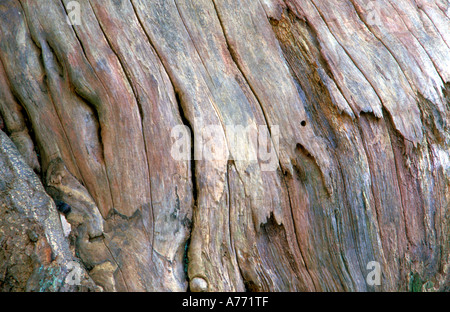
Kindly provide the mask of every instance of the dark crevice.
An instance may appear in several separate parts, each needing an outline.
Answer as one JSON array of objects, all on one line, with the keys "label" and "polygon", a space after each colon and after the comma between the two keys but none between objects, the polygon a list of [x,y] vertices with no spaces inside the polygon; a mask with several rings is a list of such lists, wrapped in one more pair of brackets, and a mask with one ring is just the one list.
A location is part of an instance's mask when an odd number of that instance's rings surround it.
[{"label": "dark crevice", "polygon": [[191,170],[191,179],[193,191],[194,206],[197,207],[198,197],[199,192],[198,191],[198,186],[195,172],[196,172],[195,149],[195,144],[194,146],[195,141],[193,128],[186,116],[185,112],[182,106],[182,101],[178,92],[175,89],[175,95],[181,120],[184,126],[188,127],[191,140],[190,164]]},{"label": "dark crevice", "polygon": [[187,287],[187,292],[190,292],[189,280],[188,269],[189,262],[188,253],[189,248],[191,240],[191,239],[189,236],[184,246],[183,261],[183,269],[186,277],[188,288]]},{"label": "dark crevice", "polygon": [[298,143],[297,142],[296,148],[296,152],[297,154],[301,154],[309,158],[314,162],[315,162],[315,160],[314,158],[307,150],[302,144]]},{"label": "dark crevice", "polygon": [[[191,177],[192,188],[194,204],[193,205],[193,214],[195,214],[198,203],[198,194],[199,194],[197,181],[196,174],[196,166],[195,159],[194,132],[192,126],[188,120],[186,116],[181,103],[181,99],[178,92],[175,90],[175,96],[177,103],[180,116],[182,122],[189,130],[191,141],[190,161]],[[184,269],[186,274],[186,278],[188,282],[188,291],[190,291],[190,287],[188,271],[189,257],[188,258],[190,244],[192,236],[192,231],[193,227],[191,223],[189,234],[185,244],[184,259]],[[193,218],[194,221],[194,215]]]},{"label": "dark crevice", "polygon": [[[25,113],[22,114],[26,126],[29,132],[30,137],[33,142],[35,151],[38,158],[38,162],[40,166],[40,172],[36,172],[42,181],[44,175],[42,165],[42,159],[41,154],[39,148],[38,140],[33,128],[29,112],[28,111],[26,105],[19,99],[20,97],[16,90],[11,86],[10,87],[11,93],[14,99],[20,106]],[[31,33],[27,18],[27,12],[21,2],[17,1],[21,9],[24,16],[23,21],[26,28],[27,33],[30,34],[31,41],[34,45],[37,53],[42,53],[42,51],[38,44],[35,40]],[[5,68],[0,57],[0,65],[5,69]],[[8,78],[5,70],[4,71],[6,76],[6,81]],[[45,92],[48,90],[43,90],[41,91]],[[34,100],[30,98],[31,102]],[[32,104],[36,105],[33,101]]]},{"label": "dark crevice", "polygon": [[443,133],[448,126],[445,119],[443,119],[441,114],[434,103],[426,98],[421,93],[417,93],[417,101],[418,107],[420,112],[421,122],[426,133],[428,138],[437,143],[442,144],[445,142],[445,134]]},{"label": "dark crevice", "polygon": [[445,105],[447,109],[447,114],[450,110],[450,81],[445,83],[442,89],[443,94],[445,99],[444,100]]},{"label": "dark crevice", "polygon": [[[88,110],[92,117],[92,122],[94,123],[96,130],[96,138],[98,141],[100,147],[104,147],[104,143],[102,139],[100,121],[99,113],[98,112],[92,104],[85,98],[81,97],[78,93],[74,92],[73,94],[77,99],[77,100],[85,105],[86,109],[87,110]],[[100,156],[103,161],[105,161],[104,154],[101,150],[100,152]]]},{"label": "dark crevice", "polygon": [[326,182],[324,175],[321,169],[317,160],[302,144],[298,143],[297,142],[295,152],[297,156],[301,155],[301,156],[309,159],[317,168],[321,174],[320,175],[324,188],[329,195],[330,195]]},{"label": "dark crevice", "polygon": [[[34,131],[32,124],[28,115],[25,110],[25,112],[26,113],[22,114],[26,129],[27,129],[29,137],[31,140],[34,148],[34,152],[37,158],[38,163],[40,167],[37,171],[35,169],[35,173],[42,179],[43,178],[42,163],[42,159],[39,146],[37,139],[36,134]],[[15,100],[18,101],[18,99]],[[16,102],[19,103],[21,102]]]},{"label": "dark crevice", "polygon": [[[26,130],[28,133],[29,137],[31,140],[34,148],[33,150],[36,155],[38,163],[40,167],[38,171],[35,170],[35,172],[40,178],[42,182],[43,180],[44,174],[42,170],[42,159],[39,146],[37,137],[35,132],[28,112],[25,106],[11,89],[11,93],[14,101],[18,104],[21,109],[21,115],[26,128],[21,131]],[[9,130],[6,123],[6,133],[9,137],[12,133],[8,133]],[[0,67],[1,65],[1,59],[0,61]]]},{"label": "dark crevice", "polygon": [[53,55],[53,61],[54,59],[53,65],[57,65],[54,67],[56,70],[56,71],[60,77],[63,77],[64,75],[64,68],[63,64],[59,58],[59,56],[56,52],[55,48],[52,45],[48,40],[46,40],[46,44],[49,50],[51,55]]},{"label": "dark crevice", "polygon": [[105,237],[103,233],[94,237],[88,236],[88,241],[91,243],[93,243],[101,241],[105,239]]},{"label": "dark crevice", "polygon": [[[175,89],[175,96],[177,103],[180,116],[182,122],[189,130],[191,141],[190,161],[191,177],[192,188],[194,204],[193,207],[193,213],[195,213],[198,203],[198,193],[199,195],[197,180],[196,176],[195,149],[194,143],[195,141],[194,136],[194,132],[192,126],[188,120],[184,111],[179,93]],[[184,268],[186,276],[188,283],[188,291],[190,291],[189,277],[188,273],[189,257],[188,258],[190,244],[191,242],[193,225],[191,223],[189,234],[185,244],[184,255]]]},{"label": "dark crevice", "polygon": [[[3,117],[0,111],[0,131],[7,132],[7,129],[5,129],[5,123],[3,119]],[[6,133],[7,135],[9,134],[7,133]]]}]

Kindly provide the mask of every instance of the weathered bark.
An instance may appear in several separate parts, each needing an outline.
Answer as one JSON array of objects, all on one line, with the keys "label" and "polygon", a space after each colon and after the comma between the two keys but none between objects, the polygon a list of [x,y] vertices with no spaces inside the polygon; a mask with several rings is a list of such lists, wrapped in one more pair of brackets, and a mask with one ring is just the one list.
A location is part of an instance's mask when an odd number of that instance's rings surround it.
[{"label": "weathered bark", "polygon": [[31,168],[27,166],[12,141],[0,130],[0,171],[2,179],[0,181],[0,246],[0,286],[3,291],[60,291],[93,290],[99,289],[79,265],[79,285],[71,284],[69,275],[73,269],[74,258],[68,242],[62,234],[61,224],[53,202],[46,193],[40,181]]},{"label": "weathered bark", "polygon": [[[106,291],[346,291],[447,290],[450,285],[449,271],[450,139],[450,3],[445,0],[151,0],[80,0],[80,23],[70,25],[65,18],[73,13],[70,0],[0,0],[0,127],[16,145],[23,162],[2,133],[0,189],[1,216],[13,213],[14,218],[2,217],[0,243],[14,239],[17,249],[1,251],[0,290],[37,290],[36,284],[64,278],[67,268],[54,276],[34,274],[37,266],[62,267],[74,259],[81,262],[88,275],[84,287],[67,287],[63,282],[41,290],[97,290],[90,279]],[[266,158],[255,161],[238,157],[252,151],[262,153],[240,136],[234,137],[229,125],[269,131],[269,146],[275,166],[271,171]],[[189,145],[190,159],[179,160],[172,154],[177,138],[171,131],[181,124],[190,129]],[[72,228],[69,238],[64,238],[61,227],[53,223],[58,212],[48,196],[73,208],[66,217]],[[371,286],[366,281],[369,261],[381,263],[381,285]],[[208,159],[202,141],[226,147],[227,157]],[[213,142],[205,129],[211,125],[217,126]],[[30,241],[26,229],[37,231],[40,238]],[[12,195],[17,191],[29,200],[24,203]],[[46,195],[29,168],[40,176]],[[42,255],[44,244],[52,256]],[[58,242],[51,242],[52,235],[59,236]],[[34,255],[22,260],[21,254]]]}]

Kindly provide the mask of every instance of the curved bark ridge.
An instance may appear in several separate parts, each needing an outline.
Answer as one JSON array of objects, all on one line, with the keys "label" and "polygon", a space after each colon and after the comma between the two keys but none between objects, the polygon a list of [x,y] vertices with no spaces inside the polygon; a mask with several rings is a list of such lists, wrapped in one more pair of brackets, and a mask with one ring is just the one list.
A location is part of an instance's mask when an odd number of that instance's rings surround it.
[{"label": "curved bark ridge", "polygon": [[[73,13],[73,0],[4,0],[0,6],[0,126],[16,145],[27,164],[40,174],[47,193],[54,199],[68,203],[73,209],[66,217],[72,228],[69,240],[91,278],[104,289],[114,291],[184,291],[344,291],[406,290],[419,283],[419,289],[441,290],[448,286],[450,178],[449,152],[450,66],[450,22],[448,1],[414,0],[270,0],[248,1],[214,0],[131,0],[79,1],[79,22],[66,22]],[[368,264],[374,260],[381,265],[381,285],[367,283]],[[174,157],[174,148],[180,136],[185,135],[184,157]],[[256,133],[256,146],[248,145],[247,133]],[[249,154],[267,157],[246,158]]]}]

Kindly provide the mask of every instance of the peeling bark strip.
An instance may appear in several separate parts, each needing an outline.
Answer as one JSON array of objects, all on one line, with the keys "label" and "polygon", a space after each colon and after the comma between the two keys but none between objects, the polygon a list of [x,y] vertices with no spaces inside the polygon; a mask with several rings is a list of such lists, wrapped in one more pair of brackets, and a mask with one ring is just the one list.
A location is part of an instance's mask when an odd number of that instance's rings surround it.
[{"label": "peeling bark strip", "polygon": [[[256,0],[78,0],[1,0],[0,5],[0,211],[0,290],[213,291],[356,291],[450,290],[450,211],[450,3],[446,0]],[[65,238],[53,200],[62,207],[72,230]],[[73,263],[79,264],[83,282],[72,284]],[[236,135],[236,129],[254,129],[255,142],[247,137],[250,131]],[[183,157],[174,157],[174,148],[182,148]],[[223,157],[208,157],[224,150]],[[261,153],[266,157],[241,157]],[[275,167],[264,167],[269,159]]]}]

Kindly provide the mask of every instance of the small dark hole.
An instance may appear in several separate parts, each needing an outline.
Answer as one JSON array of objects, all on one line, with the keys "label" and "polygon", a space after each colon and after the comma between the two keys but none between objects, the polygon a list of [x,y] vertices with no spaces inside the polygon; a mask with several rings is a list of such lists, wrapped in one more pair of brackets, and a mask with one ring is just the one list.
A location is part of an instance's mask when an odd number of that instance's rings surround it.
[{"label": "small dark hole", "polygon": [[301,126],[305,127],[306,125],[306,121],[304,120],[302,121],[301,122]]},{"label": "small dark hole", "polygon": [[57,210],[62,213],[66,215],[70,213],[71,211],[71,207],[63,201],[57,200],[55,202]]}]

